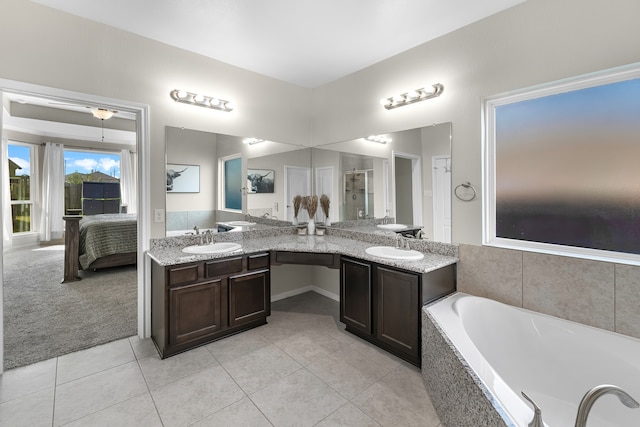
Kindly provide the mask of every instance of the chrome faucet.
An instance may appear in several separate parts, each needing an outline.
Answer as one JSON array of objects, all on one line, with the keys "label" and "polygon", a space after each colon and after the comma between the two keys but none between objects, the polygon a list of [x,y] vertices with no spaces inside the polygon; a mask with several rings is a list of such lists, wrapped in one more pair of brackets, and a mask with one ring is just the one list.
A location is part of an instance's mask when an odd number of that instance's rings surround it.
[{"label": "chrome faucet", "polygon": [[248,213],[246,213],[244,217],[246,218],[244,219],[248,222],[251,222],[251,215]]},{"label": "chrome faucet", "polygon": [[522,396],[533,405],[534,411],[534,416],[530,423],[529,422],[528,427],[544,427],[541,410],[531,398],[524,393],[524,391],[521,391]]},{"label": "chrome faucet", "polygon": [[209,228],[204,234],[204,240],[206,244],[210,244],[213,243],[213,234]]},{"label": "chrome faucet", "polygon": [[198,235],[200,234],[200,231],[198,226],[196,225],[192,228],[195,230],[195,234]]},{"label": "chrome faucet", "polygon": [[627,393],[619,387],[614,385],[600,385],[593,388],[586,393],[579,404],[575,427],[585,427],[587,422],[588,415],[591,408],[597,399],[606,394],[613,394],[618,397],[621,403],[630,408],[636,408],[640,407],[640,403],[638,402]]},{"label": "chrome faucet", "polygon": [[396,233],[396,241],[395,248],[399,249],[403,249],[410,250],[408,239],[407,239],[400,233]]},{"label": "chrome faucet", "polygon": [[385,215],[382,220],[383,225],[384,225],[388,224],[389,220],[389,216],[387,215]]}]

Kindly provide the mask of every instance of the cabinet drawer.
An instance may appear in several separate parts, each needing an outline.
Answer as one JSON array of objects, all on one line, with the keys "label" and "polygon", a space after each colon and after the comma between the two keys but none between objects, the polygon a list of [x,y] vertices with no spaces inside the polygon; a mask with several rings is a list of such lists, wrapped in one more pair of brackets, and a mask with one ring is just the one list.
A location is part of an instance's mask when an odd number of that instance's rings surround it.
[{"label": "cabinet drawer", "polygon": [[252,270],[265,268],[269,268],[269,253],[263,253],[261,254],[249,255],[247,259],[247,266],[248,270]]},{"label": "cabinet drawer", "polygon": [[217,261],[210,261],[205,263],[205,277],[209,278],[214,277],[222,276],[235,273],[242,271],[243,267],[243,257],[238,257],[236,258],[230,258]]},{"label": "cabinet drawer", "polygon": [[168,286],[175,286],[195,282],[199,279],[198,268],[198,264],[189,265],[176,267],[172,267],[168,269]]},{"label": "cabinet drawer", "polygon": [[275,260],[277,264],[290,264],[313,265],[326,266],[332,268],[339,268],[339,255],[327,253],[315,253],[295,252],[277,251],[275,254]]}]

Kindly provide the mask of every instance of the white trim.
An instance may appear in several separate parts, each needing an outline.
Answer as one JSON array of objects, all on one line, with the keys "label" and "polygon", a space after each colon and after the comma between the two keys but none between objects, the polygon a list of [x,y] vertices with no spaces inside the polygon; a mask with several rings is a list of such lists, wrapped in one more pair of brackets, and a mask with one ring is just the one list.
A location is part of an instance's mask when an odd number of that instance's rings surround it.
[{"label": "white trim", "polygon": [[[149,105],[122,100],[27,83],[12,80],[0,79],[0,94],[5,91],[17,94],[35,96],[68,103],[86,103],[98,105],[105,108],[134,113],[136,117],[137,134],[136,139],[138,158],[138,233],[138,285],[138,336],[145,339],[151,335],[151,313],[150,276],[147,268],[143,268],[144,264],[144,256],[150,245],[150,210],[150,122],[149,113],[150,109]],[[3,363],[3,311],[2,304],[0,304],[0,363]],[[0,287],[0,301],[2,301],[2,291]],[[2,263],[0,263],[0,275],[2,272]],[[0,126],[3,121],[0,117]]]},{"label": "white trim", "polygon": [[483,245],[534,252],[634,265],[640,265],[640,255],[586,248],[503,238],[496,237],[496,213],[495,198],[496,194],[495,119],[495,109],[500,106],[531,99],[574,91],[611,83],[640,78],[640,62],[624,66],[513,91],[485,98],[482,104],[482,194],[482,241]]}]

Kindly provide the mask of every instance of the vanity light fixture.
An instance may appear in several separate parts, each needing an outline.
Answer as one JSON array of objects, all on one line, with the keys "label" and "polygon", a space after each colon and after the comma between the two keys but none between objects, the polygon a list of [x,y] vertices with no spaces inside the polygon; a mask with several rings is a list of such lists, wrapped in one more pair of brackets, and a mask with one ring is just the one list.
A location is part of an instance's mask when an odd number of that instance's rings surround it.
[{"label": "vanity light fixture", "polygon": [[249,145],[253,145],[258,143],[265,142],[265,140],[251,137],[252,138],[247,138],[243,139],[243,143]]},{"label": "vanity light fixture", "polygon": [[444,90],[444,86],[439,83],[432,85],[434,91],[429,91],[426,87],[414,90],[398,95],[381,99],[380,104],[384,106],[388,110],[403,106],[422,101],[440,96]]},{"label": "vanity light fixture", "polygon": [[371,135],[366,138],[366,140],[382,144],[386,144],[392,142],[392,138],[388,137],[384,135]]},{"label": "vanity light fixture", "polygon": [[230,101],[224,100],[217,98],[189,92],[182,90],[175,89],[169,93],[171,97],[174,101],[218,110],[228,112],[232,111],[234,107],[233,103]]}]

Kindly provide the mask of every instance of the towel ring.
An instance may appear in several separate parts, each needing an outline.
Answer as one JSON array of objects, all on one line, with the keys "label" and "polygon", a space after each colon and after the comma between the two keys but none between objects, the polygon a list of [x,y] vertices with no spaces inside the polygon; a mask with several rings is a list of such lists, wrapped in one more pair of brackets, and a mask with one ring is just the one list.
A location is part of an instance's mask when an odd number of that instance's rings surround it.
[{"label": "towel ring", "polygon": [[[462,201],[469,202],[475,199],[477,195],[477,193],[474,187],[469,183],[471,182],[465,182],[455,187],[454,192],[455,196],[460,200]],[[464,195],[464,197],[461,197],[458,193],[459,188],[462,187],[466,189],[471,189],[472,193],[472,195]]]}]

